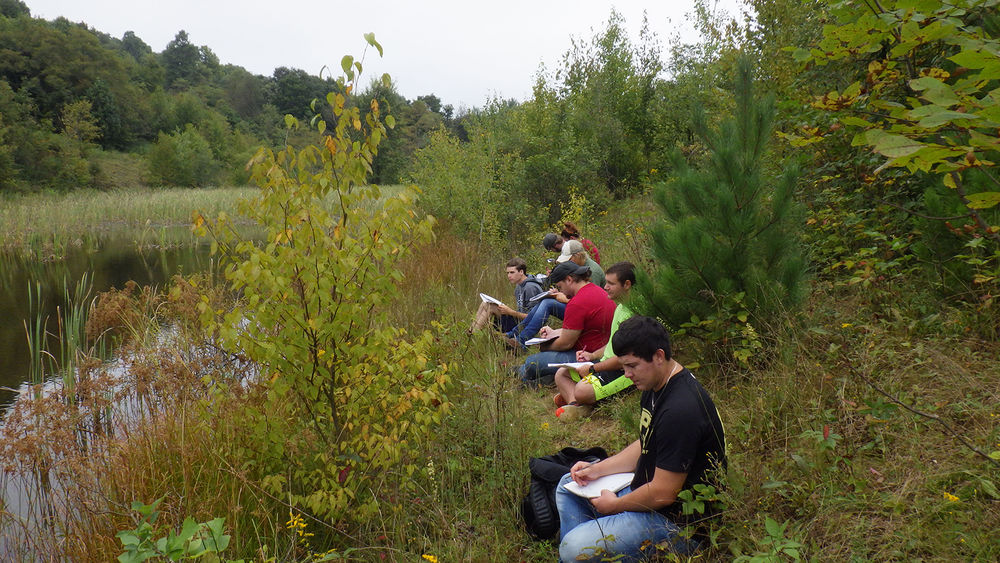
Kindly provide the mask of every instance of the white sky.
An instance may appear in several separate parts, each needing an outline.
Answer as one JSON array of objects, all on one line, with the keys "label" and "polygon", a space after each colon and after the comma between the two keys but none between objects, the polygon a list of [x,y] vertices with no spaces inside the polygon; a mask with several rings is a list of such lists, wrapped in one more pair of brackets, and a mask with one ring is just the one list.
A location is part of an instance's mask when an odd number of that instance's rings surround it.
[{"label": "white sky", "polygon": [[[692,10],[694,0],[613,0],[509,0],[491,3],[474,0],[390,0],[351,2],[324,0],[23,0],[33,16],[51,20],[61,16],[119,38],[129,29],[160,53],[181,29],[187,31],[191,43],[208,46],[224,64],[239,65],[254,73],[270,76],[276,67],[285,66],[317,74],[324,65],[340,74],[340,60],[345,53],[359,57],[366,45],[362,34],[372,31],[386,53],[382,60],[372,48],[365,57],[363,83],[388,71],[401,94],[409,99],[432,93],[454,107],[482,107],[489,97],[527,99],[540,64],[555,70],[574,37],[587,41],[604,28],[613,6],[623,17],[635,45],[645,9],[651,26],[664,48],[678,35],[687,43],[698,37],[686,17]],[[716,8],[737,16],[740,0],[716,0]]]}]

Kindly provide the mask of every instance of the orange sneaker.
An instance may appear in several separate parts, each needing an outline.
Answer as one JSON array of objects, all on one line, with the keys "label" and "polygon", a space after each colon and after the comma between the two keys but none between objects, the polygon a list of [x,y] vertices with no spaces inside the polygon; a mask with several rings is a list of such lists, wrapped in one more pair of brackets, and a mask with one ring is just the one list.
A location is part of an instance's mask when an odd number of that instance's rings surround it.
[{"label": "orange sneaker", "polygon": [[568,403],[565,399],[561,394],[562,393],[558,393],[553,396],[553,400],[557,408],[558,407],[562,407],[568,404]]}]

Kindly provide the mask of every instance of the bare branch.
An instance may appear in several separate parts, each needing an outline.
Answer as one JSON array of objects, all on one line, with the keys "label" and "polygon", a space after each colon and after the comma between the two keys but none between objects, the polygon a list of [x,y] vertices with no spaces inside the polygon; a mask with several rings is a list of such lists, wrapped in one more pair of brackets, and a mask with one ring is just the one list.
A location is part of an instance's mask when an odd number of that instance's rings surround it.
[{"label": "bare branch", "polygon": [[855,370],[853,364],[849,364],[848,369],[850,373],[863,381],[879,393],[889,399],[894,403],[915,414],[920,416],[937,422],[943,426],[946,433],[960,442],[972,451],[985,459],[1000,469],[1000,461],[993,458],[972,443],[959,433],[947,422],[936,415],[924,412],[907,405],[898,398],[884,390],[871,379],[865,375]]}]

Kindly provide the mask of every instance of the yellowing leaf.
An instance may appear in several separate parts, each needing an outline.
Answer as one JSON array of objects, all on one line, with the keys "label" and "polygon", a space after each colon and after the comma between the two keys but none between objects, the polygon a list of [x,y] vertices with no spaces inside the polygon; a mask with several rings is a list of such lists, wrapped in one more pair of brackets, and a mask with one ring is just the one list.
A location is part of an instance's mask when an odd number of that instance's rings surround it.
[{"label": "yellowing leaf", "polygon": [[975,209],[985,209],[993,207],[1000,204],[1000,192],[980,192],[982,193],[971,194],[967,196],[969,202],[968,207]]}]

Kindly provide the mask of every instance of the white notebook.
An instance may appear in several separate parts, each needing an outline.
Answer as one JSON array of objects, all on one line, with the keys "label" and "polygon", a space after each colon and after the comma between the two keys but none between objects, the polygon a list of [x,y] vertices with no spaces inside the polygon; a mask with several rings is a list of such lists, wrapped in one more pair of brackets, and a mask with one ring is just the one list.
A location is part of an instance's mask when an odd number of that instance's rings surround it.
[{"label": "white notebook", "polygon": [[586,498],[595,498],[601,496],[601,491],[606,489],[615,493],[630,485],[635,473],[629,472],[627,473],[619,473],[607,475],[598,478],[583,486],[578,485],[575,481],[570,481],[564,485],[565,489],[579,496]]}]

